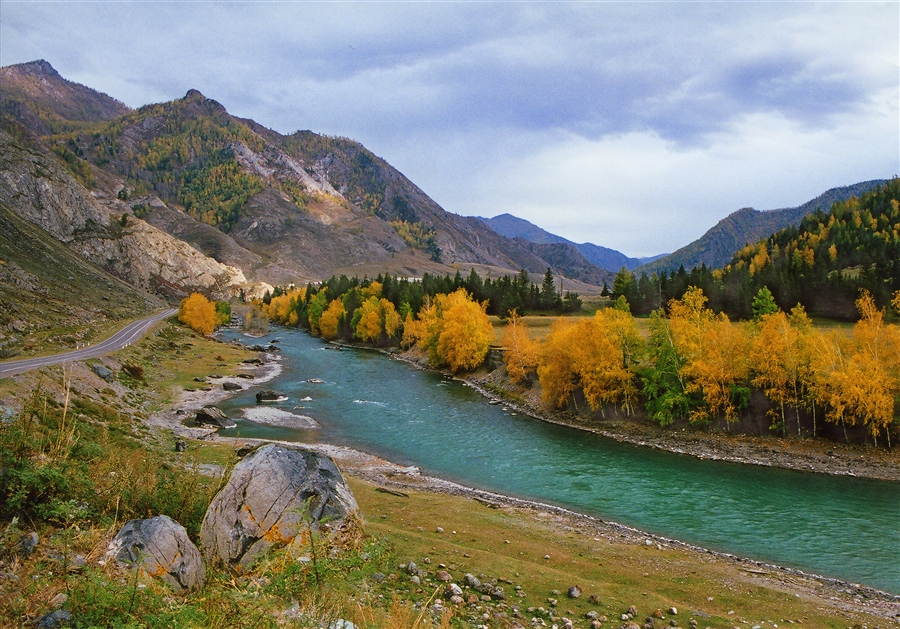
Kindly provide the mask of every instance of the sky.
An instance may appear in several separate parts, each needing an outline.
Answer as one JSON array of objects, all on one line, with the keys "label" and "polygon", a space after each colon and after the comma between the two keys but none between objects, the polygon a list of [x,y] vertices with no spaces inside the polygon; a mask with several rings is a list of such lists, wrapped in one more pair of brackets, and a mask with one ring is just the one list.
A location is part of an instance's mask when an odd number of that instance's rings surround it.
[{"label": "sky", "polygon": [[109,94],[132,107],[180,98],[192,87],[239,115],[285,134],[302,129],[355,139],[397,168],[449,212],[489,217],[508,212],[576,242],[592,242],[637,257],[670,252],[695,240],[720,219],[741,208],[771,209],[798,206],[832,187],[900,175],[900,2],[677,2],[225,2],[19,2],[0,0],[0,66],[45,58],[66,78]]}]

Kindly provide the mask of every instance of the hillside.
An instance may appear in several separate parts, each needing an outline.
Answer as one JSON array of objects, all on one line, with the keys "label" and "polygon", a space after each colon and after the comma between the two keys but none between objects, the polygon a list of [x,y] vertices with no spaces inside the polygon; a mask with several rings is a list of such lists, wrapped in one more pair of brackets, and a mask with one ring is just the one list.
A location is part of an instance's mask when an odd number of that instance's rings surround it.
[{"label": "hillside", "polygon": [[712,269],[721,268],[744,246],[785,228],[798,225],[804,217],[818,210],[826,211],[834,202],[848,199],[883,184],[885,180],[873,180],[842,187],[833,188],[798,207],[764,211],[747,208],[740,209],[721,220],[699,239],[662,258],[634,268],[636,273],[658,274],[664,271],[671,273],[682,266],[688,271],[703,264]]},{"label": "hillside", "polygon": [[[111,188],[121,187],[117,180],[90,168],[73,173],[41,143],[24,132],[15,137],[0,128],[0,201],[22,218],[39,227],[78,254],[140,290],[176,298],[194,290],[224,295],[237,293],[236,286],[247,282],[241,272],[205,256],[189,245],[132,216],[126,205]],[[89,192],[76,176],[86,171],[95,188]],[[24,250],[12,259],[29,257]]]},{"label": "hillside", "polygon": [[[478,220],[448,213],[403,175],[357,142],[300,131],[286,137],[255,122],[232,117],[221,104],[192,89],[183,99],[129,110],[107,96],[64,80],[44,61],[3,68],[4,87],[14,96],[3,110],[6,121],[15,120],[50,144],[54,153],[86,188],[96,187],[128,204],[125,211],[182,240],[221,263],[239,268],[250,279],[278,283],[323,279],[336,273],[361,274],[389,271],[407,277],[475,268],[483,275],[494,276],[521,270],[541,276],[548,267],[567,272],[521,244],[497,234]],[[577,276],[589,282],[600,270],[588,267]]]},{"label": "hillside", "polygon": [[42,135],[61,132],[80,127],[79,123],[92,123],[115,118],[129,112],[129,107],[103,93],[64,79],[45,59],[33,62],[13,65],[0,68],[0,112],[6,114]]},{"label": "hillside", "polygon": [[0,358],[73,348],[76,343],[95,340],[97,332],[124,320],[139,317],[163,306],[162,301],[137,290],[82,258],[45,231],[19,216],[4,203],[0,203]]},{"label": "hillside", "polygon": [[811,313],[829,317],[855,319],[857,315],[855,303],[861,289],[869,291],[880,308],[888,304],[894,291],[900,290],[900,179],[895,178],[870,191],[844,201],[836,201],[827,212],[818,211],[802,219],[797,227],[789,227],[741,249],[719,275],[722,287],[721,304],[727,309],[749,311],[750,300],[763,285],[771,290],[779,307],[787,311],[799,302]]},{"label": "hillside", "polygon": [[538,245],[555,244],[567,245],[576,250],[589,263],[609,271],[617,271],[623,267],[630,270],[654,260],[661,256],[656,256],[648,258],[631,258],[618,251],[590,243],[576,243],[547,231],[528,221],[506,213],[491,218],[477,217],[497,233],[508,238],[519,238]]}]

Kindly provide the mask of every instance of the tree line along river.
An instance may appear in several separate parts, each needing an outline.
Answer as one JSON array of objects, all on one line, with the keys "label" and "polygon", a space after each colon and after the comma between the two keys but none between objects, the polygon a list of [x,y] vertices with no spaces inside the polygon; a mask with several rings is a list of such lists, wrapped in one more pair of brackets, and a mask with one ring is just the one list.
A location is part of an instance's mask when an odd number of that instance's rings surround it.
[{"label": "tree line along river", "polygon": [[[316,419],[318,429],[299,429],[242,419],[243,409],[256,408],[255,389],[242,392],[221,405],[239,426],[222,435],[342,444],[354,447],[401,464],[418,466],[426,473],[490,491],[549,503],[704,547],[867,585],[900,595],[900,483],[810,473],[705,460],[629,445],[574,429],[553,425],[490,404],[476,391],[436,373],[424,371],[371,350],[335,348],[298,330],[280,329],[268,338],[280,337],[284,371],[267,385],[289,396],[274,408]],[[226,338],[241,338],[238,332],[228,331]]]}]

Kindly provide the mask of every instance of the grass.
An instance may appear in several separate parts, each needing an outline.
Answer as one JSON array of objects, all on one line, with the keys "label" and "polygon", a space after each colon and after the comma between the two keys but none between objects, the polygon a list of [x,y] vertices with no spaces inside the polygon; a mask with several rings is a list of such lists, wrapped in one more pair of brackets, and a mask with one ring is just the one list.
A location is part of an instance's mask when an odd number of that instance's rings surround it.
[{"label": "grass", "polygon": [[[201,337],[168,321],[142,341],[111,357],[118,364],[142,367],[142,380],[120,373],[116,382],[96,388],[68,384],[69,402],[60,397],[61,389],[36,396],[31,404],[36,421],[27,440],[4,425],[0,433],[0,447],[17,456],[4,458],[5,484],[13,471],[54,471],[54,496],[34,495],[17,516],[5,506],[0,535],[0,626],[27,626],[52,609],[61,594],[79,627],[323,627],[342,617],[365,629],[424,629],[428,627],[509,627],[513,621],[529,627],[532,617],[561,627],[563,615],[583,629],[591,625],[584,615],[591,610],[608,618],[602,627],[619,627],[621,615],[634,605],[639,623],[658,609],[664,612],[656,628],[672,619],[685,628],[693,617],[701,628],[770,627],[801,621],[805,626],[829,628],[884,624],[884,619],[841,611],[798,576],[799,589],[774,577],[755,574],[727,559],[673,545],[645,546],[642,539],[581,520],[569,520],[545,511],[505,507],[496,510],[465,497],[408,490],[405,497],[377,491],[375,483],[348,478],[359,505],[364,536],[349,536],[339,543],[321,539],[317,554],[307,544],[277,549],[242,576],[211,571],[202,591],[177,597],[158,581],[141,579],[103,559],[107,542],[125,519],[165,513],[181,520],[195,540],[202,513],[220,481],[198,474],[201,463],[227,468],[235,459],[232,444],[190,440],[186,455],[172,454],[170,434],[149,432],[141,420],[151,409],[167,405],[176,386],[197,386],[194,376],[230,372],[248,352]],[[465,572],[504,587],[506,601],[482,600],[456,606],[444,600],[444,612],[430,609],[444,588],[435,578],[437,569],[446,569],[460,586]],[[31,558],[16,557],[14,551],[23,533],[37,529],[42,541]],[[412,561],[428,573],[417,585],[399,566]],[[26,394],[13,389],[34,380],[6,379],[0,386],[2,396]],[[577,583],[584,592],[578,599],[567,599],[566,590]],[[665,613],[672,605],[680,610],[677,616]]]},{"label": "grass", "polygon": [[[576,620],[576,626],[589,626],[584,614],[593,610],[617,622],[632,604],[639,610],[639,622],[659,609],[678,608],[678,616],[663,614],[684,627],[693,616],[701,627],[730,628],[743,623],[765,626],[801,621],[805,626],[847,628],[850,616],[822,606],[824,601],[798,597],[776,584],[762,582],[759,576],[744,571],[733,562],[684,548],[648,546],[587,526],[574,527],[545,512],[490,508],[473,500],[441,494],[410,492],[408,499],[377,492],[372,485],[351,478],[351,486],[365,516],[366,529],[371,535],[382,537],[404,553],[404,561],[412,560],[430,570],[436,565],[445,564],[458,584],[465,572],[503,580],[510,605],[516,605],[527,619],[537,615],[550,623],[550,598],[556,599],[559,614]],[[578,584],[584,592],[578,599],[566,598],[568,587]],[[877,622],[874,618],[858,617],[854,622]],[[521,586],[524,596],[516,596],[515,585]],[[599,597],[599,603],[590,603],[591,594]],[[436,533],[438,525],[445,533]]]}]

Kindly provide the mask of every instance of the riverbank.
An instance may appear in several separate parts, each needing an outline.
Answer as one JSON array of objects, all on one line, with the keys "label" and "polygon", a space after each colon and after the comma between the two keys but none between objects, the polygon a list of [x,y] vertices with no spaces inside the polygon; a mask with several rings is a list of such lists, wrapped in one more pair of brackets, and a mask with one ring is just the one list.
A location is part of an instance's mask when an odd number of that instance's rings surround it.
[{"label": "riverbank", "polygon": [[[744,435],[734,435],[691,427],[678,429],[664,428],[634,419],[599,419],[580,416],[568,411],[547,410],[541,402],[539,391],[513,386],[505,375],[505,369],[501,367],[491,372],[479,372],[459,379],[490,400],[503,404],[516,412],[547,422],[593,433],[621,442],[706,459],[824,474],[851,476],[900,482],[900,449],[888,449],[810,439],[783,438],[775,436],[759,437]],[[412,356],[394,356],[421,367],[421,363]]]},{"label": "riverbank", "polygon": [[[469,502],[471,509],[488,509],[547,527],[557,535],[583,535],[632,549],[624,552],[643,553],[655,549],[659,552],[677,551],[682,559],[695,567],[694,574],[712,569],[726,571],[729,575],[726,579],[769,591],[786,592],[805,601],[815,608],[831,610],[836,614],[870,614],[883,619],[892,618],[900,612],[900,598],[873,589],[707,550],[662,537],[651,536],[636,529],[600,520],[548,505],[487,492],[421,474],[417,468],[404,467],[354,449],[325,444],[308,444],[335,458],[344,471],[370,486],[387,488],[405,493],[420,492],[449,496]],[[219,386],[204,390],[184,391],[174,399],[170,407],[155,414],[147,423],[170,430],[177,436],[195,441],[190,448],[220,447],[234,452],[261,441],[218,437],[214,430],[184,426],[192,412],[203,405],[220,402],[232,394]],[[229,377],[245,385],[260,385],[276,377],[281,369],[280,360],[276,358],[259,366],[236,366],[254,378]],[[732,604],[735,608],[747,608],[750,597]],[[207,373],[208,381],[223,382],[226,378],[211,379]],[[218,469],[214,466],[206,466],[206,470],[213,473]],[[690,602],[700,608],[699,598]],[[377,514],[369,513],[368,517],[377,520]],[[470,386],[482,386],[473,381]]]}]

